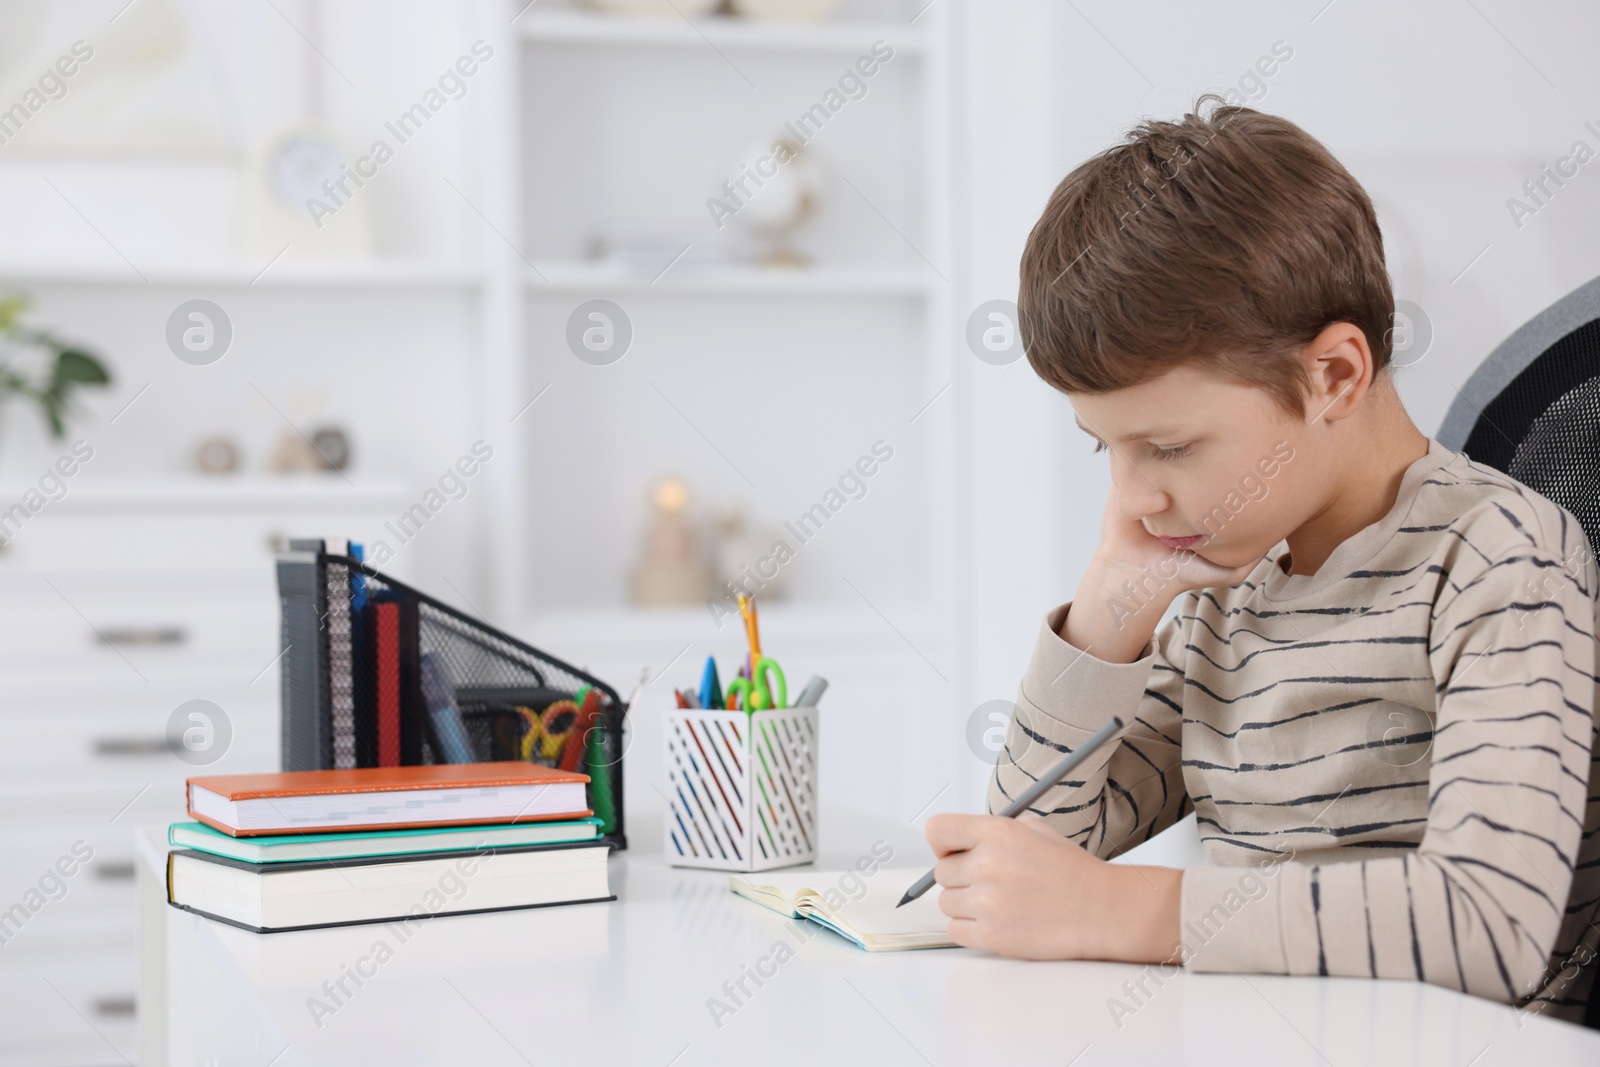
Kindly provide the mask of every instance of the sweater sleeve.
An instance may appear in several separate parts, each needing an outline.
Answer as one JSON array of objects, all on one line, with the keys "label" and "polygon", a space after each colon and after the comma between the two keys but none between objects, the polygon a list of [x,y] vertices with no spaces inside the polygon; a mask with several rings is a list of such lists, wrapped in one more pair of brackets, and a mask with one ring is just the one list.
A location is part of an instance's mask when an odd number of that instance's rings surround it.
[{"label": "sweater sleeve", "polygon": [[[1596,691],[1595,562],[1587,552],[1565,561],[1530,543],[1453,567],[1431,614],[1428,652],[1436,694],[1425,831],[1415,852],[1347,862],[1281,862],[1253,867],[1187,868],[1180,903],[1184,963],[1195,971],[1332,975],[1422,980],[1510,1004],[1525,1001],[1549,978],[1550,954],[1565,916],[1586,803]],[[1328,814],[1337,823],[1337,801]]]},{"label": "sweater sleeve", "polygon": [[[1102,858],[1111,858],[1157,834],[1192,810],[1183,782],[1180,754],[1185,616],[1170,618],[1157,630],[1139,659],[1127,664],[1106,662],[1074,647],[1058,635],[1071,605],[1070,601],[1051,610],[1043,620],[988,789],[987,811],[995,814],[1115,714],[1126,724],[1055,789],[1044,794],[1031,808],[1065,836]],[[1184,602],[1193,607],[1192,593]]]}]

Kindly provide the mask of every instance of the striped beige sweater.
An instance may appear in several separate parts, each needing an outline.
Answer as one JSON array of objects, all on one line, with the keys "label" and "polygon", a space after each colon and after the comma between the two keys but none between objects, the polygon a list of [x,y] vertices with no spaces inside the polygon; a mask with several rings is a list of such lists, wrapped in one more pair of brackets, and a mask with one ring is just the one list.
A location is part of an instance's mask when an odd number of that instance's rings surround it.
[{"label": "striped beige sweater", "polygon": [[1430,451],[1407,469],[1392,510],[1339,545],[1315,575],[1286,575],[1282,540],[1239,585],[1186,592],[1136,662],[1116,665],[1079,651],[1057,635],[1072,602],[1051,609],[1042,624],[987,795],[991,814],[1115,713],[1128,725],[1032,809],[1099,857],[1117,856],[1194,811],[1210,865],[1186,870],[1181,893],[1182,962],[1191,970],[1416,979],[1571,1021],[1581,1021],[1600,946],[1600,750],[1592,751],[1596,697],[1596,563],[1574,515],[1510,477],[1430,440]]}]

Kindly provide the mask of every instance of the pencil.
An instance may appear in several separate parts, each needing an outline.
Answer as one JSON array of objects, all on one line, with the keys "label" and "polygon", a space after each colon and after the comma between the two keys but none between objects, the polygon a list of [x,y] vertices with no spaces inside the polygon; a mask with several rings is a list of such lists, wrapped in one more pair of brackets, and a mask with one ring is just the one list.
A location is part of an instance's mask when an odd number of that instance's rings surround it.
[{"label": "pencil", "polygon": [[[1046,792],[1057,784],[1080,762],[1091,754],[1123,725],[1121,718],[1114,717],[1089,737],[1075,750],[1066,756],[1025,790],[999,814],[1004,817],[1015,817]],[[934,868],[930,870],[908,889],[896,906],[898,907],[917,899],[935,883]]]}]

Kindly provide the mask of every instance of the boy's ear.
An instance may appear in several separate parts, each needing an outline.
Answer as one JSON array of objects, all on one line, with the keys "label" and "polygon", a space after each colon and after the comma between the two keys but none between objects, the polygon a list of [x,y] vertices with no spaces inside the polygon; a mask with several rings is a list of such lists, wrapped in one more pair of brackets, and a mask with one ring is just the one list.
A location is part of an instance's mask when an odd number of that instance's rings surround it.
[{"label": "boy's ear", "polygon": [[1372,383],[1374,368],[1371,350],[1363,331],[1352,323],[1336,322],[1323,329],[1304,349],[1311,389],[1307,405],[1307,417],[1313,421],[1321,419],[1331,422],[1350,416],[1358,409]]}]

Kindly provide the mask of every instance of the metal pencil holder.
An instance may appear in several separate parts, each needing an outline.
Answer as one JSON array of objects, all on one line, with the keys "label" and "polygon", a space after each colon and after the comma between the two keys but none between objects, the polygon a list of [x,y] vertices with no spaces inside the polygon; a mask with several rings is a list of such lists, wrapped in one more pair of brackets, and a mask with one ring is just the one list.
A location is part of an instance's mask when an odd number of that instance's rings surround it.
[{"label": "metal pencil holder", "polygon": [[817,851],[817,707],[808,705],[752,712],[671,708],[667,715],[664,750],[669,804],[664,823],[664,852],[671,865],[735,871],[758,871],[814,861]]}]

